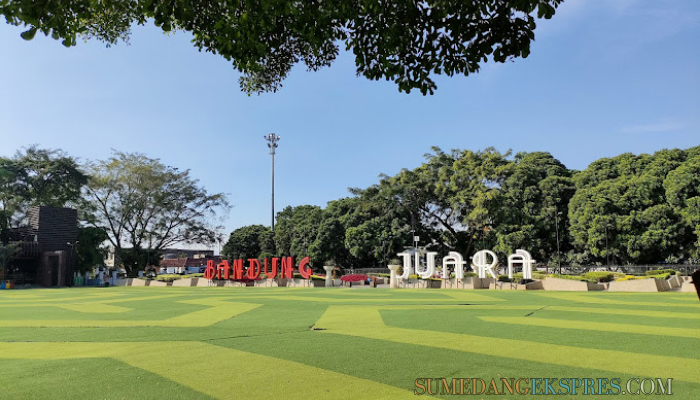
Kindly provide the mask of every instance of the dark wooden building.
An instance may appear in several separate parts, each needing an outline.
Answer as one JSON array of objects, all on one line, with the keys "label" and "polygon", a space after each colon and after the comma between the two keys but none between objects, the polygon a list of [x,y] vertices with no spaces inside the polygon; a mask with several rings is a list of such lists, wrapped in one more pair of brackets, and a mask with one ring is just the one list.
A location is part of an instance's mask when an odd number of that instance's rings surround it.
[{"label": "dark wooden building", "polygon": [[36,284],[46,287],[72,286],[76,257],[74,248],[78,237],[77,210],[69,208],[35,206],[28,209],[28,226],[12,230],[9,235],[10,242],[18,244],[20,248],[19,252],[13,263],[5,279],[12,279],[18,284]]}]

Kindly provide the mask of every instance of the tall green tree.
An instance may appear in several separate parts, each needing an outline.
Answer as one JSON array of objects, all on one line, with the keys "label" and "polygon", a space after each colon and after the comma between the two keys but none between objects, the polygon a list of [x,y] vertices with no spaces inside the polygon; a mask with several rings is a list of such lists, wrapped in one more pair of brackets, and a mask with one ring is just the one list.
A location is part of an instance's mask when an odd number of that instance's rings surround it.
[{"label": "tall green tree", "polygon": [[211,243],[215,240],[218,227],[213,222],[220,213],[228,210],[229,205],[224,193],[210,194],[191,177],[188,170],[182,171],[163,164],[158,160],[149,158],[142,154],[116,152],[110,159],[95,163],[91,169],[91,178],[85,190],[85,207],[89,225],[97,227],[104,227],[118,258],[123,259],[128,275],[133,276],[148,263],[150,251],[157,251],[177,243]]},{"label": "tall green tree", "polygon": [[332,261],[341,267],[354,267],[356,263],[353,257],[345,246],[346,235],[351,214],[355,211],[358,202],[358,198],[346,198],[330,201],[322,213],[322,219],[315,238],[309,249],[312,260],[325,265],[325,261]]},{"label": "tall green tree", "polygon": [[452,249],[470,255],[476,247],[488,247],[493,241],[493,227],[497,194],[504,177],[508,153],[502,154],[491,148],[481,152],[462,150],[443,151],[438,148],[433,148],[433,153],[426,155],[428,161],[413,170],[403,170],[394,176],[384,176],[377,187],[377,196],[381,197],[402,209],[410,216],[410,227],[421,239],[422,245],[428,245],[442,254]]},{"label": "tall green tree", "polygon": [[77,270],[81,272],[90,271],[95,267],[103,264],[107,251],[105,244],[108,240],[108,235],[105,229],[101,227],[80,227],[78,233],[78,242],[75,247],[75,251]]},{"label": "tall green tree", "polygon": [[519,0],[429,1],[424,2],[393,0],[380,2],[375,0],[286,1],[278,0],[223,1],[149,0],[79,0],[43,2],[39,5],[33,0],[0,1],[0,13],[9,24],[27,27],[22,37],[30,41],[38,31],[61,40],[66,47],[75,45],[79,36],[99,39],[112,44],[129,37],[131,25],[152,21],[165,32],[178,29],[192,33],[193,43],[198,49],[221,55],[245,75],[241,79],[241,86],[248,94],[277,90],[293,65],[303,62],[311,71],[330,65],[336,58],[342,45],[354,55],[358,74],[372,80],[385,79],[394,81],[402,91],[420,90],[423,94],[432,93],[436,87],[432,75],[468,75],[479,71],[480,65],[490,59],[500,63],[529,55],[537,18],[551,18],[562,0]]},{"label": "tall green tree", "polygon": [[[266,233],[271,232],[271,228],[261,225],[251,225],[242,227],[232,231],[227,242],[222,249],[222,257],[229,259],[242,259],[259,258],[266,246],[263,242],[269,237]],[[269,251],[267,247],[265,252]]]},{"label": "tall green tree", "polygon": [[652,155],[646,154],[639,155],[625,154],[616,157],[597,160],[584,170],[574,176],[577,189],[569,204],[569,216],[573,243],[576,248],[579,261],[617,264],[654,263],[667,260],[680,245],[683,234],[680,215],[667,203],[664,181],[668,175],[682,164],[686,157],[685,152],[680,150],[662,150]]},{"label": "tall green tree", "polygon": [[58,207],[75,206],[81,198],[81,190],[87,182],[88,178],[79,165],[77,160],[60,150],[42,149],[34,145],[17,152],[12,158],[0,157],[0,229],[15,226],[22,221],[29,206],[53,206]]},{"label": "tall green tree", "polygon": [[406,214],[387,203],[382,203],[381,199],[374,198],[371,189],[365,191],[355,189],[351,190],[355,196],[331,201],[323,211],[321,224],[319,226],[316,239],[310,248],[312,258],[321,261],[329,260],[335,262],[339,268],[365,268],[386,265],[386,261],[394,257],[396,253],[402,250],[404,245],[410,242]]},{"label": "tall green tree", "polygon": [[365,190],[353,189],[352,191],[357,197],[357,207],[346,223],[347,228],[345,242],[345,246],[349,252],[359,263],[358,267],[383,267],[400,252],[413,245],[413,235],[424,235],[422,239],[428,242],[427,235],[427,230],[420,221],[416,221],[412,209],[405,207],[392,196],[387,196],[386,188],[380,185],[371,186]]},{"label": "tall green tree", "polygon": [[700,145],[686,151],[686,160],[667,175],[663,183],[666,199],[669,206],[677,216],[680,216],[681,221],[679,229],[681,238],[676,254],[678,259],[694,263],[700,263]]},{"label": "tall green tree", "polygon": [[513,160],[509,163],[497,197],[498,207],[495,229],[497,243],[493,250],[508,255],[520,248],[529,250],[539,262],[554,260],[557,256],[557,246],[563,255],[569,250],[568,229],[568,204],[575,191],[574,183],[571,178],[572,172],[549,153],[541,152],[517,153]]},{"label": "tall green tree", "polygon": [[[322,210],[319,206],[302,205],[295,207],[289,206],[277,213],[274,235],[275,244],[278,255],[299,258],[310,256],[310,249],[317,236],[319,226],[322,220]],[[312,260],[312,266],[319,268],[324,260]]]},{"label": "tall green tree", "polygon": [[21,251],[20,245],[17,243],[4,243],[0,240],[0,281],[4,280],[8,269],[11,263]]},{"label": "tall green tree", "polygon": [[260,233],[258,239],[260,247],[260,258],[267,258],[277,256],[278,254],[276,249],[274,232],[270,228]]}]

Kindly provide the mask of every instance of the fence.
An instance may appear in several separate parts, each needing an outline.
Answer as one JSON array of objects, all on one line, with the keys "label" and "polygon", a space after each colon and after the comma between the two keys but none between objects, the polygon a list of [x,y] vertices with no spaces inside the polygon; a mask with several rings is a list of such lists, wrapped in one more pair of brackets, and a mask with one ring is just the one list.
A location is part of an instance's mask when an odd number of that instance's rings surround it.
[{"label": "fence", "polygon": [[[678,271],[683,275],[690,275],[696,270],[700,270],[700,265],[684,264],[657,264],[653,265],[621,265],[601,266],[583,266],[561,265],[561,273],[566,274],[579,274],[591,271],[606,271],[619,272],[631,275],[645,275],[647,271],[651,270],[668,269],[672,269]],[[357,274],[380,273],[388,273],[390,269],[386,268],[366,268],[350,269],[349,273]],[[558,272],[559,268],[549,268],[548,272],[553,273]],[[505,269],[507,265],[499,265],[499,269]],[[535,268],[542,269],[542,266],[535,265]]]},{"label": "fence", "polygon": [[561,269],[563,274],[578,274],[593,271],[606,271],[619,272],[631,275],[645,275],[648,270],[671,269],[678,271],[683,275],[690,275],[696,270],[700,269],[700,265],[684,264],[656,264],[654,265],[622,265],[600,266],[578,266],[562,265]]},{"label": "fence", "polygon": [[386,267],[384,268],[367,268],[351,269],[350,268],[349,273],[354,274],[366,274],[364,275],[371,273],[389,273],[389,269]]}]

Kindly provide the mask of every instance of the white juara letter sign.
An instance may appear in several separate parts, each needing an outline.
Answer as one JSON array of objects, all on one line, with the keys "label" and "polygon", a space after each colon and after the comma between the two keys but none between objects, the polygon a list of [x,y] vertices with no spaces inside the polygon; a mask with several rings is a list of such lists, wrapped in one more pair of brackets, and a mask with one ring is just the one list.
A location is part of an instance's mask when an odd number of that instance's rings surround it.
[{"label": "white juara letter sign", "polygon": [[532,266],[535,262],[528,251],[520,249],[517,249],[516,252],[508,257],[508,275],[511,280],[513,277],[513,271],[516,264],[521,265],[523,270],[523,279],[532,279]]},{"label": "white juara letter sign", "polygon": [[[494,279],[497,279],[497,276],[493,269],[495,267],[498,265],[498,259],[497,255],[493,252],[489,250],[480,250],[473,256],[472,261],[472,265],[476,267],[478,271],[479,278],[486,278],[487,271]],[[489,256],[491,259],[489,262]]]},{"label": "white juara letter sign", "polygon": [[425,269],[421,269],[419,263],[418,255],[416,252],[416,259],[415,270],[416,274],[420,276],[425,279],[431,277],[435,274],[436,270],[435,259],[437,255],[437,252],[426,252],[427,261]]},{"label": "white juara letter sign", "polygon": [[[397,254],[403,258],[403,269],[402,274],[397,277],[399,279],[409,279],[412,270],[411,265],[411,254],[406,252],[402,253]],[[416,264],[418,261],[418,253],[415,254],[416,258]]]},{"label": "white juara letter sign", "polygon": [[449,279],[449,270],[448,266],[452,265],[455,275],[456,279],[464,279],[464,265],[466,263],[463,259],[462,255],[456,252],[450,251],[448,256],[444,257],[442,265],[443,269],[443,276],[447,279]]},{"label": "white juara letter sign", "polygon": [[[436,270],[435,259],[438,253],[434,252],[426,252],[426,266],[421,269],[419,252],[414,253],[412,261],[411,253],[406,252],[397,254],[403,259],[403,273],[396,278],[408,280],[413,271],[422,278],[430,278],[435,274]],[[477,270],[479,278],[486,278],[489,273],[494,279],[498,279],[494,269],[498,264],[499,261],[497,256],[493,251],[487,250],[480,250],[472,257],[472,266]],[[512,279],[513,269],[516,264],[523,266],[523,279],[532,279],[532,267],[535,262],[528,251],[518,249],[515,254],[508,256],[508,269],[509,277]],[[442,261],[443,277],[449,278],[451,266],[455,274],[455,279],[463,279],[465,262],[461,254],[457,252],[451,251],[448,256],[444,257]]]},{"label": "white juara letter sign", "polygon": [[420,256],[418,252],[414,253],[414,260],[412,265],[411,258],[411,254],[407,252],[397,254],[403,258],[403,273],[397,278],[402,279],[409,279],[409,277],[413,271],[422,278],[430,278],[435,274],[436,270],[435,259],[437,255],[437,252],[428,252],[426,255],[427,259],[426,268],[420,268]]}]

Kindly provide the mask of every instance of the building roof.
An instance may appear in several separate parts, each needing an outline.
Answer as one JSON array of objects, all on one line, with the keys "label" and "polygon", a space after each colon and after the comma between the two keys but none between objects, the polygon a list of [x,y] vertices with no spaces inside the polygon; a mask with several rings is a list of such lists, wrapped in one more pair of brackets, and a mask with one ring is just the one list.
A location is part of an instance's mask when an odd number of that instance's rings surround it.
[{"label": "building roof", "polygon": [[165,259],[160,261],[160,268],[177,267],[177,268],[184,267],[191,267],[206,266],[207,260],[213,260],[217,265],[221,260],[221,258],[217,256],[213,257],[199,258],[185,258],[169,259]]},{"label": "building roof", "polygon": [[164,268],[175,267],[180,268],[184,268],[187,260],[189,259],[185,258],[179,258],[177,259],[165,259],[160,261],[160,267]]}]

